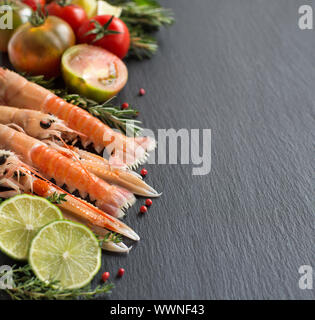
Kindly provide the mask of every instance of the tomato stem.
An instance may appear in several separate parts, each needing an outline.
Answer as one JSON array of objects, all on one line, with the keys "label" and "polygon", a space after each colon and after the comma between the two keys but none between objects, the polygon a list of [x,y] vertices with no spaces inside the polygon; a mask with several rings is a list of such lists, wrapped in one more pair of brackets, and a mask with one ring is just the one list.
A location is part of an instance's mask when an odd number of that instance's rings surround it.
[{"label": "tomato stem", "polygon": [[72,4],[72,0],[58,0],[57,3],[59,6],[64,7],[68,6]]},{"label": "tomato stem", "polygon": [[91,42],[93,43],[103,38],[104,36],[112,34],[120,34],[121,32],[113,30],[109,30],[108,28],[113,20],[114,18],[114,16],[112,16],[108,22],[102,26],[99,22],[95,20],[91,20],[90,22],[92,25],[92,23],[94,24],[94,28],[86,33],[85,32],[84,36],[88,36],[93,34],[96,35],[93,41]]},{"label": "tomato stem", "polygon": [[39,4],[37,4],[37,8],[33,13],[31,17],[29,22],[33,27],[37,27],[43,25],[45,22],[48,15],[48,13],[46,9],[44,8]]}]

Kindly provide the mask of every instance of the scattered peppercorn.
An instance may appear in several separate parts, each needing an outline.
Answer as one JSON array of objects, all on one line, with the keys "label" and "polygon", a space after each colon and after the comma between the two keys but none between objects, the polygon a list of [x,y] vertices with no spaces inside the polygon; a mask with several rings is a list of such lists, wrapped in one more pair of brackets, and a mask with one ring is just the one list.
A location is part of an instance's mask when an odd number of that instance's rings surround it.
[{"label": "scattered peppercorn", "polygon": [[139,95],[142,96],[144,96],[146,93],[145,89],[141,88],[139,91]]},{"label": "scattered peppercorn", "polygon": [[143,214],[147,212],[148,208],[145,206],[141,206],[140,209],[140,213],[144,213]]},{"label": "scattered peppercorn", "polygon": [[118,277],[122,277],[124,275],[125,271],[125,269],[124,268],[120,268],[118,271],[117,275]]},{"label": "scattered peppercorn", "polygon": [[149,173],[148,172],[144,167],[141,171],[141,175],[144,176],[145,176]]},{"label": "scattered peppercorn", "polygon": [[103,282],[105,282],[109,279],[110,275],[110,273],[109,272],[105,272],[102,274],[102,278]]},{"label": "scattered peppercorn", "polygon": [[150,199],[146,199],[145,204],[146,206],[150,207],[152,204],[152,200]]},{"label": "scattered peppercorn", "polygon": [[128,103],[124,103],[120,106],[122,107],[120,108],[124,110],[129,108],[129,104]]}]

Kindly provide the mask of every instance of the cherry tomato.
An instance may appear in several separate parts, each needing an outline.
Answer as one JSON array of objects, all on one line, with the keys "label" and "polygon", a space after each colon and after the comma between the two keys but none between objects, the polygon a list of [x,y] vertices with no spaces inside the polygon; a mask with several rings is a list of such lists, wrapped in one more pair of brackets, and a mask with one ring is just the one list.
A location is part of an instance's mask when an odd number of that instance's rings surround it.
[{"label": "cherry tomato", "polygon": [[[7,29],[4,29],[0,27],[0,51],[6,52],[8,48],[8,43],[14,32],[19,26],[27,22],[30,18],[32,14],[32,9],[28,6],[18,1],[13,0],[10,2],[3,0],[0,1],[0,6],[7,5],[12,8],[12,30],[11,28]],[[4,11],[0,13],[0,18],[1,18],[7,13]]]},{"label": "cherry tomato", "polygon": [[47,77],[51,77],[59,75],[61,58],[64,51],[75,44],[75,36],[72,29],[69,24],[57,17],[49,16],[43,23],[37,26],[34,26],[29,22],[20,26],[15,32],[9,42],[8,51],[10,61],[15,68],[19,71],[28,73],[34,75],[44,75]]},{"label": "cherry tomato", "polygon": [[30,7],[35,11],[37,10],[38,6],[41,6],[39,7],[44,8],[46,1],[44,0],[22,0],[22,2]]},{"label": "cherry tomato", "polygon": [[[78,41],[81,43],[86,43],[95,45],[101,47],[110,51],[122,59],[125,57],[128,52],[130,44],[130,36],[129,31],[126,25],[123,21],[118,18],[108,15],[100,15],[93,18],[87,21],[79,28],[78,33]],[[94,33],[86,34],[92,31],[95,30]]]},{"label": "cherry tomato", "polygon": [[77,31],[82,24],[88,19],[86,14],[83,8],[82,8],[77,5],[69,4],[68,6],[68,2],[64,0],[62,0],[58,2],[52,2],[46,7],[49,15],[57,16],[58,17],[69,23],[69,24],[76,33]]}]

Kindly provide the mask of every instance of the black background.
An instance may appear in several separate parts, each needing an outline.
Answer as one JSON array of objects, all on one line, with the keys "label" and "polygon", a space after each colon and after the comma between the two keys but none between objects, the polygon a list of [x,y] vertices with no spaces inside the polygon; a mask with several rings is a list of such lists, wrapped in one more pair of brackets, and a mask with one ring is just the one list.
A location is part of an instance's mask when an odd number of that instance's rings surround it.
[{"label": "black background", "polygon": [[[163,192],[163,196],[155,202],[147,215],[141,216],[136,213],[145,200],[140,199],[128,213],[126,222],[140,234],[142,239],[128,255],[103,254],[102,271],[110,271],[116,287],[108,299],[315,299],[314,290],[299,290],[299,267],[305,264],[314,266],[314,243],[311,238],[314,231],[314,213],[312,204],[311,161],[312,130],[314,126],[315,76],[314,68],[315,52],[315,31],[302,31],[298,29],[298,6],[312,1],[288,0],[265,1],[253,0],[173,0],[160,2],[174,9],[177,21],[174,26],[159,33],[160,50],[153,59],[142,62],[128,61],[130,76],[128,85],[119,97],[119,102],[129,101],[140,109],[144,126],[156,130],[164,128],[212,129],[212,172],[206,176],[192,176],[192,165],[145,165],[149,172],[147,181]],[[119,280],[113,277],[120,266],[126,269],[125,277]],[[0,264],[13,264],[9,258],[0,254]],[[140,87],[147,89],[147,95],[141,98],[136,95]],[[99,282],[101,273],[94,279],[94,284]]]}]

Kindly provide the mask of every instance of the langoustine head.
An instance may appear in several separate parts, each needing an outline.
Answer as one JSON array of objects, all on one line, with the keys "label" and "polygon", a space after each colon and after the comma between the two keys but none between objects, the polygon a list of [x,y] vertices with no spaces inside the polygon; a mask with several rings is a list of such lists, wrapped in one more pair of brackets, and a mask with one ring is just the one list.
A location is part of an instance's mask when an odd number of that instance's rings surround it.
[{"label": "langoustine head", "polygon": [[22,163],[15,154],[9,151],[5,150],[0,150],[0,186],[6,189],[0,192],[0,197],[5,198],[11,197],[15,195],[20,194],[24,192],[29,192],[32,188],[32,177],[28,173],[27,166]]},{"label": "langoustine head", "polygon": [[32,122],[28,125],[31,125],[25,131],[32,136],[41,140],[45,139],[49,139],[55,137],[61,137],[68,141],[72,141],[76,139],[79,135],[78,133],[67,127],[64,121],[52,115],[46,114],[39,112],[35,112],[39,114],[35,122],[34,118]]},{"label": "langoustine head", "polygon": [[53,115],[44,113],[38,111],[26,109],[22,109],[4,106],[0,106],[0,123],[5,125],[9,125],[14,128],[18,130],[23,131],[29,135],[40,140],[53,138],[54,137],[62,138],[68,141],[72,141],[81,136],[81,134],[71,129],[66,125],[64,121]]}]

